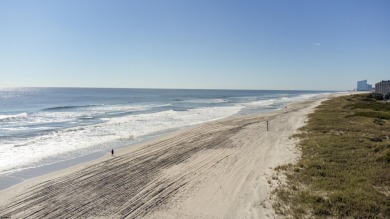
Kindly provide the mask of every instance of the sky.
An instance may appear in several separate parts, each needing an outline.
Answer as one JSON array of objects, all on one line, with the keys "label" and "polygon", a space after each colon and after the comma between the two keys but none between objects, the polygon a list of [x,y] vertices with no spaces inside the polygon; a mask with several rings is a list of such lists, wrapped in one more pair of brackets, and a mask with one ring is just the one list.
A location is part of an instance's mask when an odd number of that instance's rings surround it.
[{"label": "sky", "polygon": [[355,89],[357,81],[366,79],[371,84],[384,80],[390,80],[390,0],[384,0],[254,0],[110,0],[0,0],[0,87],[110,87],[133,88],[180,88],[205,89],[344,90]]}]

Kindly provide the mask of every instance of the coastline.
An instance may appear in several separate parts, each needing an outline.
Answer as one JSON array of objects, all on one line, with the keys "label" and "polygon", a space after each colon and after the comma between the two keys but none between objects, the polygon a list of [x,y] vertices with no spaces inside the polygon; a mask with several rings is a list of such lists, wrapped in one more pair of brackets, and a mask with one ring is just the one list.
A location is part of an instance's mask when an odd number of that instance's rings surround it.
[{"label": "coastline", "polygon": [[[231,199],[235,199],[242,193],[247,194],[248,186],[259,190],[260,197],[248,197],[244,203],[236,202],[243,210],[250,199],[260,200],[261,206],[249,211],[231,212],[230,216],[242,216],[246,215],[259,216],[269,216],[273,214],[270,205],[267,200],[272,185],[266,182],[271,178],[274,167],[295,160],[299,154],[295,147],[295,140],[288,137],[303,125],[307,114],[328,97],[323,97],[319,99],[292,103],[286,108],[273,112],[242,116],[234,116],[185,128],[145,142],[116,150],[114,159],[108,155],[86,163],[82,163],[65,169],[31,179],[1,191],[0,195],[4,197],[0,203],[0,215],[13,210],[3,207],[13,201],[12,197],[32,194],[30,188],[38,189],[53,184],[61,178],[68,178],[99,166],[111,164],[115,165],[122,162],[129,164],[142,164],[135,161],[140,160],[147,160],[151,162],[162,159],[168,155],[159,153],[166,149],[165,153],[172,153],[170,157],[174,162],[168,165],[161,165],[153,166],[158,170],[149,169],[153,174],[144,179],[147,183],[132,195],[138,196],[146,189],[150,192],[160,189],[165,185],[169,187],[178,186],[170,194],[159,194],[169,198],[160,201],[165,207],[161,209],[154,208],[152,213],[147,213],[149,218],[161,215],[189,216],[181,212],[187,212],[195,205],[210,210],[211,206],[202,206],[208,203],[197,203],[209,198],[208,193],[221,190],[222,194],[216,195],[216,204],[221,204],[223,193],[231,189],[235,191]],[[219,174],[222,178],[230,172],[224,167],[218,167],[213,174],[203,169],[207,166],[212,169],[224,163],[234,169],[236,165],[241,170],[232,175],[234,181],[240,181],[234,185],[227,184],[219,190],[217,184],[207,183],[210,179],[210,175]],[[220,216],[222,212],[227,210],[227,206],[213,206],[221,211],[210,212],[209,216]],[[199,136],[212,136],[205,140],[203,146],[194,140]],[[272,122],[271,128],[277,128],[266,133],[264,125],[267,120]],[[141,209],[136,211],[131,211],[127,216],[146,215]],[[179,211],[172,209],[172,200],[180,201]],[[263,169],[252,174],[254,165],[261,165]],[[247,147],[245,154],[237,149],[237,144]],[[182,178],[187,178],[192,174],[200,176],[193,179],[181,181]],[[183,194],[190,194],[203,197],[194,197],[183,199]],[[122,209],[122,213],[116,212],[113,217],[122,217],[126,211]],[[248,155],[251,158],[249,164],[237,158],[247,158]],[[236,174],[240,175],[244,174],[248,179],[240,179]],[[172,149],[183,150],[181,154],[176,154]],[[228,137],[232,142],[226,142],[220,137]],[[102,174],[92,170],[87,174]],[[185,149],[177,147],[183,145],[192,148]],[[253,155],[255,151],[259,152],[259,158]],[[206,186],[199,191],[198,184]],[[218,151],[218,153],[205,153],[205,151]],[[138,197],[138,202],[148,197]],[[95,187],[95,181],[88,186]],[[121,174],[113,170],[109,170],[116,174]],[[226,135],[218,136],[225,131]],[[224,143],[230,147],[223,147]],[[113,215],[106,212],[105,215]],[[94,190],[95,194],[100,192]],[[158,181],[161,184],[155,185]],[[191,215],[195,217],[200,215]],[[286,119],[287,123],[282,119]]]},{"label": "coastline", "polygon": [[[40,166],[23,169],[19,171],[5,175],[0,176],[0,180],[2,184],[0,186],[0,191],[7,189],[31,179],[67,169],[79,165],[83,164],[87,165],[89,163],[99,159],[110,153],[110,151],[98,151],[93,153],[84,155],[70,159],[60,161],[53,163]],[[164,136],[167,136],[180,130],[188,128],[193,126],[189,126],[187,127],[183,127],[178,129],[168,130],[166,132],[158,133],[148,136],[140,141],[139,142],[115,148],[115,152],[124,148],[132,147],[141,144],[160,138]]]},{"label": "coastline", "polygon": [[[30,167],[6,174],[0,176],[0,191],[11,187],[24,182],[27,180],[55,172],[64,170],[80,164],[87,164],[106,155],[110,153],[111,147],[106,151],[102,150],[72,158],[71,159],[61,160],[55,162],[42,165],[35,167]],[[211,120],[210,121],[197,124],[193,124],[180,127],[176,128],[169,129],[149,134],[144,139],[127,144],[118,147],[114,147],[115,151],[119,149],[130,147],[163,137],[168,136],[177,132],[199,126],[200,125],[215,121],[217,120]],[[269,111],[265,111],[246,114],[240,114],[240,113],[220,119],[216,119],[219,120],[228,119],[248,115],[257,115],[261,116],[265,115],[269,113],[278,112],[281,108]],[[286,103],[283,107],[297,102],[306,101],[304,100],[296,100],[292,102]],[[323,94],[321,96],[325,96],[331,94]]]}]

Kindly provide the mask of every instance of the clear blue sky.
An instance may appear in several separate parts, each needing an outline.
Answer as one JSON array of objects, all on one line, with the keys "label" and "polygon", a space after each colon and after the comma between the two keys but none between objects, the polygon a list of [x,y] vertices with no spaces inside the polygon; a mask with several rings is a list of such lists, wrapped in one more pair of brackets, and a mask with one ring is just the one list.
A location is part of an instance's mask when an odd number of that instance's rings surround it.
[{"label": "clear blue sky", "polygon": [[224,0],[129,0],[123,1],[97,0],[0,0],[0,86],[100,87],[233,89],[288,89],[343,90],[356,88],[356,80],[367,79],[370,84],[390,78],[390,0],[344,0],[340,1],[318,0],[256,0],[252,1],[238,0],[234,1]]}]

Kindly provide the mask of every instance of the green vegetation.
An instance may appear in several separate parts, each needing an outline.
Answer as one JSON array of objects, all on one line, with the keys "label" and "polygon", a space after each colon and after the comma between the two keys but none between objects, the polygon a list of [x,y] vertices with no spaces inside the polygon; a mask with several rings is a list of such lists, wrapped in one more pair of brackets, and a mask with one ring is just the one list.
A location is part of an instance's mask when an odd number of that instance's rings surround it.
[{"label": "green vegetation", "polygon": [[300,145],[302,152],[302,158],[296,165],[290,164],[276,169],[285,173],[287,177],[285,185],[280,187],[275,190],[278,200],[274,205],[276,212],[281,215],[294,218],[322,218],[326,217],[337,218],[390,218],[390,103],[375,100],[373,96],[365,94],[339,97],[327,101],[317,108],[316,112],[310,115],[308,124],[301,129],[302,133],[296,136],[301,139]]},{"label": "green vegetation", "polygon": [[375,93],[371,95],[373,96],[372,97],[376,99],[377,100],[389,100],[390,98],[390,93],[383,94]]}]

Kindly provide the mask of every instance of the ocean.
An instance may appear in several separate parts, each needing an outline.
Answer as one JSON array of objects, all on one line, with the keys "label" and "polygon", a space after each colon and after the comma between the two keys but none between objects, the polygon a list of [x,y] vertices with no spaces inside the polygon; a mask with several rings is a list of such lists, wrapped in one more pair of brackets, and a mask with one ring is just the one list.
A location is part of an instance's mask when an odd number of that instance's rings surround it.
[{"label": "ocean", "polygon": [[281,109],[284,105],[294,101],[315,98],[326,93],[322,91],[280,91],[258,90],[190,90],[164,89],[113,89],[91,88],[0,88],[0,176],[8,175],[26,169],[38,167],[68,160],[98,152],[108,153],[112,149],[132,144],[189,126],[236,115],[264,112]]}]

